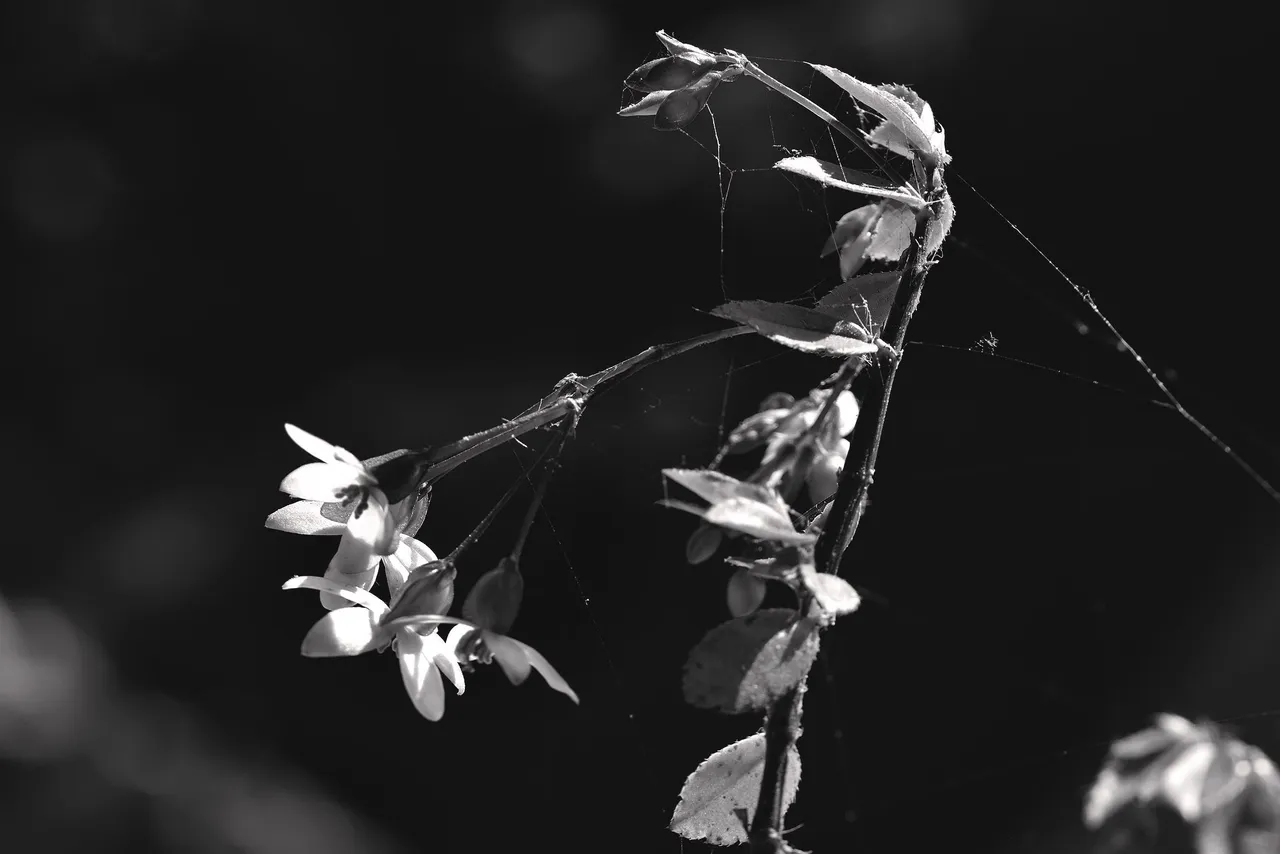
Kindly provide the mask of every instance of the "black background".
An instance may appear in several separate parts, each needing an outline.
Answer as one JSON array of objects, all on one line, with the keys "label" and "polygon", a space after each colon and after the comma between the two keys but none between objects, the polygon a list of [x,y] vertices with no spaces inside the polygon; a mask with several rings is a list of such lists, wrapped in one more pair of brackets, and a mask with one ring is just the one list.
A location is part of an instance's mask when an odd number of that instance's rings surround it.
[{"label": "black background", "polygon": [[[588,409],[527,552],[528,597],[513,634],[541,649],[583,697],[577,708],[533,678],[519,689],[482,670],[434,725],[414,713],[391,656],[320,662],[298,657],[298,642],[320,612],[312,596],[278,591],[291,574],[321,574],[334,543],[263,530],[281,476],[306,460],[280,428],[288,420],[366,457],[402,446],[442,443],[516,415],[571,371],[588,374],[652,345],[719,327],[705,312],[727,298],[803,299],[835,283],[835,263],[816,254],[835,218],[863,201],[767,170],[782,148],[830,153],[819,123],[749,79],[721,87],[712,101],[724,159],[735,171],[723,213],[709,116],[684,135],[616,116],[628,71],[660,53],[655,28],[710,49],[835,65],[865,80],[907,82],[929,100],[946,128],[957,226],[929,282],[890,413],[871,510],[845,563],[847,577],[882,597],[829,631],[808,698],[793,844],[822,851],[1082,851],[1081,799],[1110,741],[1164,710],[1228,720],[1245,739],[1279,753],[1276,624],[1277,505],[1177,414],[1148,402],[1157,393],[1051,268],[965,185],[972,183],[1094,297],[1188,405],[1265,475],[1280,479],[1272,334],[1263,273],[1240,258],[1251,215],[1219,146],[1229,128],[1206,105],[1210,87],[1187,68],[1218,55],[1193,21],[1127,4],[906,1],[835,4],[515,3],[473,11],[412,4],[69,0],[3,12],[0,148],[10,416],[3,423],[12,528],[0,591],[22,613],[63,614],[72,645],[31,644],[84,678],[32,719],[0,715],[5,851],[509,851],[522,844],[564,851],[698,851],[664,829],[683,779],[703,757],[758,725],[683,706],[679,675],[686,651],[723,618],[726,569],[682,560],[691,519],[660,507],[662,466],[706,464],[718,437],[774,390],[803,394],[835,365],[742,338],[665,363],[601,396]],[[449,551],[520,472],[516,454],[502,448],[442,480],[420,538]],[[522,513],[517,502],[463,563],[461,589],[504,554]],[[827,105],[849,105],[802,63],[764,62],[769,71]],[[1004,355],[1128,390],[1121,393],[970,350],[990,332]]]}]

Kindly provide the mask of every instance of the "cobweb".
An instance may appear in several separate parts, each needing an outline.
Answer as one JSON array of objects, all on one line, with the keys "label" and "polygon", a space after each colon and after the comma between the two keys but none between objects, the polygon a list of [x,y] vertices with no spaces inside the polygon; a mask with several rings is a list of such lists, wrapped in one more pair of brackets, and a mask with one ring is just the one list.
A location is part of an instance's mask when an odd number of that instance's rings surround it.
[{"label": "cobweb", "polygon": [[[871,167],[852,147],[835,137],[830,128],[790,102],[767,92],[751,119],[764,125],[764,145],[729,146],[721,134],[714,103],[688,129],[678,131],[704,152],[717,177],[719,223],[715,249],[718,259],[718,282],[703,295],[706,301],[756,297],[758,282],[729,275],[726,261],[733,252],[727,225],[736,212],[732,202],[747,180],[785,181],[792,189],[791,211],[774,210],[775,217],[796,217],[811,225],[815,240],[826,236],[842,213],[863,203],[858,197],[826,189],[796,176],[773,169],[773,163],[785,156],[809,154],[867,172]],[[1009,365],[1030,372],[1050,374],[1067,381],[1174,411],[1203,434],[1275,498],[1280,497],[1248,464],[1182,407],[1163,381],[1169,374],[1137,359],[1164,399],[1003,351],[1003,330],[985,328],[967,341],[941,342],[910,341],[910,346],[945,354],[966,353],[985,363]],[[917,792],[915,797],[940,797],[956,786],[991,786],[1024,771],[1028,765],[1048,766],[1082,754],[1101,757],[1108,741],[1088,740],[1050,751],[1017,753],[983,767],[960,769]],[[1000,211],[975,190],[972,195],[993,210],[1071,286],[1089,311],[1082,312],[1053,303],[1061,321],[1087,343],[1132,351],[1090,296],[1073,282]],[[735,381],[760,364],[789,355],[783,352],[741,364],[731,354],[722,373],[718,418],[711,424],[700,413],[684,415],[707,432],[706,448],[718,448],[728,430],[753,410],[757,401],[740,400],[734,393]],[[605,634],[592,608],[589,586],[550,517],[544,515],[621,697],[629,725],[636,726],[633,698],[641,691],[616,664]],[[834,108],[830,103],[834,88],[804,63],[755,57],[755,61],[786,62],[807,79],[787,81],[798,91],[825,105],[854,129],[868,129],[873,119],[844,93]],[[812,272],[791,292],[776,300],[810,304],[840,280],[834,256],[819,260],[814,242]],[[954,234],[943,251],[960,253],[995,276],[1017,278],[1022,287],[1035,277],[1002,270],[972,238]],[[829,673],[824,649],[814,675],[821,681],[837,721],[846,692]],[[825,735],[824,743],[835,748],[844,780],[852,779],[854,762],[846,746],[850,738],[836,724]],[[643,409],[687,405],[688,396],[651,394]],[[1277,715],[1280,711],[1273,709],[1222,719],[1222,724]],[[862,805],[853,803],[852,786],[843,786],[849,795],[847,814],[851,822]],[[671,790],[673,803],[678,780],[657,782]],[[684,841],[673,837],[670,850],[685,850]],[[874,813],[890,811],[894,804],[877,804]],[[778,389],[802,396],[807,388]],[[634,98],[624,91],[622,106]],[[737,81],[735,87],[748,87],[750,81]],[[735,117],[734,136],[742,134]],[[969,183],[961,179],[955,183],[966,189]]]}]

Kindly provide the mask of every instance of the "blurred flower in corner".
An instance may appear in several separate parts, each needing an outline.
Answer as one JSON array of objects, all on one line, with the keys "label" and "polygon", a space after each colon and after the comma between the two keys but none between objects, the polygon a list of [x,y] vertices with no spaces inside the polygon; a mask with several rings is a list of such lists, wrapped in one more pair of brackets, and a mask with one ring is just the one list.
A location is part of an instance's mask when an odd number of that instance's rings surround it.
[{"label": "blurred flower in corner", "polygon": [[0,597],[0,755],[27,761],[47,760],[75,750],[93,715],[97,699],[98,656],[86,638],[63,616],[48,606],[34,605],[11,607]]}]

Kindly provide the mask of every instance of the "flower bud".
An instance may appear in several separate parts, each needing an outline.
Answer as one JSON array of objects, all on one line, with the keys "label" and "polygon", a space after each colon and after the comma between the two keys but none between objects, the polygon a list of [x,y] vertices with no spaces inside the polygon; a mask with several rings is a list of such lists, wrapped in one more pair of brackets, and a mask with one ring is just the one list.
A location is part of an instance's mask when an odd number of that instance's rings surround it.
[{"label": "flower bud", "polygon": [[761,412],[772,409],[790,409],[796,402],[794,396],[785,392],[775,392],[766,397],[760,404],[759,409]]},{"label": "flower bud", "polygon": [[724,78],[722,72],[708,72],[689,85],[673,92],[663,102],[655,115],[655,128],[662,130],[682,129],[693,121],[706,105],[715,89]]},{"label": "flower bud", "polygon": [[524,583],[516,561],[506,556],[496,568],[486,573],[478,580],[469,593],[462,609],[463,616],[482,628],[503,634],[508,631],[516,618],[522,600]]},{"label": "flower bud", "polygon": [[702,563],[712,558],[722,542],[723,536],[721,530],[717,527],[703,523],[691,535],[686,546],[686,557],[689,563],[694,565]]},{"label": "flower bud", "polygon": [[850,449],[850,442],[845,439],[839,439],[836,450],[818,455],[808,473],[807,480],[810,498],[815,505],[834,494],[838,485],[839,477]]},{"label": "flower bud", "polygon": [[773,434],[782,420],[788,416],[790,411],[788,408],[775,408],[761,411],[747,418],[731,431],[727,439],[726,446],[728,453],[743,453],[757,448]]},{"label": "flower bud", "polygon": [[436,560],[412,570],[383,620],[385,622],[402,617],[428,614],[441,615],[447,614],[454,597],[454,581],[457,570],[446,560]]},{"label": "flower bud", "polygon": [[694,82],[714,66],[715,61],[711,56],[684,52],[648,62],[634,70],[625,81],[625,85],[634,90],[647,93],[663,90],[673,90],[685,87]]},{"label": "flower bud", "polygon": [[855,428],[860,409],[858,401],[850,391],[845,390],[837,398],[835,405],[837,410],[835,419],[836,427],[839,436],[844,437],[850,435]]},{"label": "flower bud", "polygon": [[747,616],[757,610],[766,595],[766,585],[764,581],[754,575],[747,568],[739,568],[734,572],[729,581],[727,589],[727,602],[730,613],[735,617]]}]

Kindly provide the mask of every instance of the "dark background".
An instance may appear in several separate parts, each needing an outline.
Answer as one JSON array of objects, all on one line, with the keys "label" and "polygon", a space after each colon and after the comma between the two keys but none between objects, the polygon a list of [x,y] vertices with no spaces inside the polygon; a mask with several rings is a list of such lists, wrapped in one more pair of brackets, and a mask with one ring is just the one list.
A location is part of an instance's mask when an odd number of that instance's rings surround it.
[{"label": "dark background", "polygon": [[[726,298],[806,299],[836,282],[835,262],[816,253],[836,217],[863,201],[767,170],[784,148],[831,154],[818,122],[748,79],[721,88],[711,102],[732,181],[722,215],[711,119],[704,113],[684,136],[617,116],[628,71],[660,53],[656,28],[708,48],[835,65],[865,80],[908,82],[928,99],[946,128],[958,222],[926,293],[888,422],[871,510],[845,563],[847,577],[882,597],[830,631],[808,696],[793,844],[819,851],[1085,851],[1080,804],[1109,742],[1163,710],[1227,720],[1243,738],[1278,755],[1277,505],[1186,422],[1148,401],[1156,392],[1046,263],[966,187],[971,182],[1083,286],[1196,413],[1268,477],[1280,479],[1271,320],[1264,276],[1241,257],[1251,215],[1219,147],[1227,134],[1196,71],[1223,52],[1190,20],[1121,3],[882,0],[838,4],[512,3],[469,13],[433,4],[66,0],[9,5],[0,20],[0,177],[10,414],[3,422],[11,527],[0,589],[14,614],[0,624],[0,813],[7,851],[355,852],[700,850],[664,830],[683,779],[703,757],[758,725],[683,706],[679,672],[688,647],[724,618],[725,568],[683,562],[690,518],[659,508],[662,466],[707,463],[719,437],[774,390],[803,394],[835,365],[740,338],[656,367],[592,402],[526,552],[529,592],[514,634],[545,652],[583,698],[576,708],[534,678],[517,690],[494,671],[477,672],[435,725],[415,715],[391,656],[319,662],[298,657],[298,642],[320,612],[312,596],[278,591],[291,574],[320,574],[335,543],[263,530],[281,476],[306,459],[280,429],[289,420],[362,455],[451,440],[518,414],[569,372],[591,373],[651,345],[719,327],[705,312]],[[501,448],[442,480],[420,538],[449,551],[519,473],[517,454]],[[505,552],[522,512],[518,501],[462,565],[462,590]],[[768,71],[846,114],[849,102],[801,63],[764,62]],[[998,354],[1121,388],[1123,393],[973,351],[990,332]]]}]

